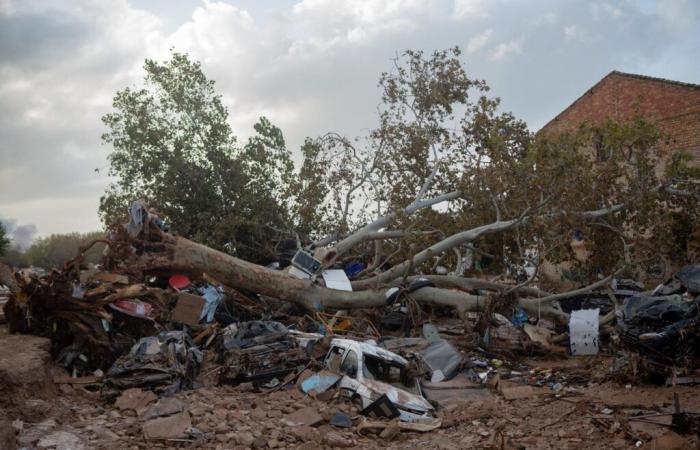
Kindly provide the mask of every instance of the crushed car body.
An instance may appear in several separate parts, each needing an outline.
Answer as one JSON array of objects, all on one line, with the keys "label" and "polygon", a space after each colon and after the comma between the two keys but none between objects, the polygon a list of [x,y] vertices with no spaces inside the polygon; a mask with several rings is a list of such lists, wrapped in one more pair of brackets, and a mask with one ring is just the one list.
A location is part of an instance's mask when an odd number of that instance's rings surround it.
[{"label": "crushed car body", "polygon": [[376,401],[385,396],[397,408],[400,420],[409,421],[431,418],[431,414],[434,408],[422,395],[419,384],[413,379],[407,379],[405,371],[409,362],[401,356],[379,347],[372,341],[361,342],[349,339],[336,338],[331,341],[329,350],[324,362],[327,369],[342,374],[338,387],[342,394],[349,397],[359,399],[363,408],[368,408]]}]

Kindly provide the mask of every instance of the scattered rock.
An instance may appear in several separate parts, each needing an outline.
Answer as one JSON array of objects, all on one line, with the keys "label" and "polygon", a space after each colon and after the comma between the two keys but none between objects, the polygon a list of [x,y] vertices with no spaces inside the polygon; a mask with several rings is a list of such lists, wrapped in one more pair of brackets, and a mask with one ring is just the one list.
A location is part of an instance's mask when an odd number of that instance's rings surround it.
[{"label": "scattered rock", "polygon": [[40,449],[45,449],[52,448],[56,450],[85,450],[86,446],[79,437],[72,433],[64,431],[56,431],[40,439],[36,446]]},{"label": "scattered rock", "polygon": [[100,427],[95,427],[93,430],[98,439],[109,442],[113,442],[119,440],[119,435],[106,428]]},{"label": "scattered rock", "polygon": [[338,447],[345,448],[354,446],[356,444],[352,440],[345,437],[338,433],[334,432],[330,432],[325,435],[323,439],[324,443],[332,447]]},{"label": "scattered rock", "polygon": [[319,440],[319,433],[316,429],[309,426],[296,426],[290,429],[290,434],[300,441],[305,442],[315,442]]},{"label": "scattered rock", "polygon": [[144,410],[140,417],[144,420],[147,420],[158,417],[169,416],[184,411],[187,407],[186,403],[178,399],[169,396],[168,398],[160,399],[157,403],[153,404]]},{"label": "scattered rock", "polygon": [[642,450],[693,450],[693,448],[687,440],[678,434],[673,432],[669,432],[643,445]]},{"label": "scattered rock", "polygon": [[382,430],[379,436],[383,439],[387,440],[391,440],[395,438],[400,432],[400,428],[395,424],[393,424],[388,426]]},{"label": "scattered rock", "polygon": [[280,421],[288,426],[302,425],[311,426],[321,423],[324,420],[322,416],[318,414],[315,408],[311,407],[305,407],[293,413],[287,415]]},{"label": "scattered rock", "polygon": [[535,389],[531,386],[527,385],[521,386],[504,386],[500,388],[500,390],[505,399],[508,400],[524,399],[534,397],[536,393]]},{"label": "scattered rock", "polygon": [[150,391],[146,391],[136,388],[131,388],[124,391],[115,402],[116,407],[121,410],[133,410],[138,413],[146,409],[149,405],[157,400],[156,395]]},{"label": "scattered rock", "polygon": [[254,420],[259,421],[263,420],[267,418],[267,416],[266,411],[261,408],[254,408],[253,410],[252,408],[250,415]]},{"label": "scattered rock", "polygon": [[253,445],[255,438],[252,433],[247,431],[239,432],[236,436],[236,442],[240,445],[246,447],[250,447]]},{"label": "scattered rock", "polygon": [[143,424],[142,429],[145,439],[151,439],[184,438],[188,436],[187,431],[192,427],[190,415],[186,410],[180,413],[166,417],[155,418]]},{"label": "scattered rock", "polygon": [[252,382],[243,382],[245,383],[240,383],[237,387],[237,391],[244,393],[248,392],[252,392],[256,389],[255,388]]}]

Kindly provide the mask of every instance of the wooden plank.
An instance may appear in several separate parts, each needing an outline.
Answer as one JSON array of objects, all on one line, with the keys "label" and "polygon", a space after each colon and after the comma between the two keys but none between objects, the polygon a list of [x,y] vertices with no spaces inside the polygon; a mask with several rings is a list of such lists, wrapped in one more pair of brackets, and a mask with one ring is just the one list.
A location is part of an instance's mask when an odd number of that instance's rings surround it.
[{"label": "wooden plank", "polygon": [[192,326],[197,326],[199,322],[199,317],[205,304],[205,300],[202,297],[186,293],[179,293],[177,303],[172,314],[171,320],[183,323]]},{"label": "wooden plank", "polygon": [[92,376],[76,377],[64,376],[54,377],[53,381],[56,384],[78,384],[83,385],[92,384],[96,384],[101,383],[102,377]]}]

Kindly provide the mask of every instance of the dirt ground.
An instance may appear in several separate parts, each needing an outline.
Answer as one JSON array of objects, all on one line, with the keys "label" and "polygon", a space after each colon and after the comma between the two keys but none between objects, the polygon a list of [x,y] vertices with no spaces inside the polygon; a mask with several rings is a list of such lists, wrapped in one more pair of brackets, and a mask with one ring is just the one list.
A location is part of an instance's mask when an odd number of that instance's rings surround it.
[{"label": "dirt ground", "polygon": [[[673,412],[673,396],[677,393],[683,411],[700,412],[700,386],[659,387],[612,381],[606,376],[613,358],[599,357],[590,360],[525,361],[530,370],[513,375],[513,371],[505,368],[484,387],[469,389],[467,393],[451,399],[437,412],[442,422],[440,428],[422,433],[397,429],[395,422],[384,423],[385,431],[366,428],[356,406],[336,394],[333,398],[322,400],[303,395],[296,387],[256,393],[248,383],[237,387],[210,386],[177,393],[166,402],[153,397],[109,404],[103,402],[95,386],[52,383],[67,375],[52,367],[44,340],[28,336],[11,336],[0,326],[0,418],[0,448],[12,449],[12,436],[17,449],[54,448],[58,450],[182,448],[205,449],[269,448],[310,448],[535,449],[622,449],[635,448],[658,449],[698,449],[697,435],[673,435],[669,427],[630,420],[634,415]],[[148,434],[174,432],[181,424],[187,421],[188,437],[146,439]],[[155,406],[166,408],[174,404],[179,412],[164,419],[148,417]],[[352,426],[345,428],[329,425],[336,412],[346,413],[352,420]],[[525,384],[533,386],[520,393],[524,398],[505,399],[508,388]],[[314,426],[298,425],[287,419],[295,414],[310,418]],[[670,415],[655,419],[670,422]]]}]

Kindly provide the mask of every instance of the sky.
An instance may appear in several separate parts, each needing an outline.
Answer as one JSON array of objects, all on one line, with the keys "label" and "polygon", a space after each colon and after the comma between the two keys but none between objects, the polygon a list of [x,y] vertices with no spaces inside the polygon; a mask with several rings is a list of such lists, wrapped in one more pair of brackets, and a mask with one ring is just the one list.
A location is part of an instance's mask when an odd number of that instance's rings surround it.
[{"label": "sky", "polygon": [[205,74],[214,81],[229,110],[231,124],[238,139],[247,139],[257,118],[264,115],[283,130],[289,148],[296,152],[306,136],[317,136],[333,130],[351,137],[362,135],[377,124],[376,107],[379,101],[377,82],[380,73],[391,69],[391,58],[406,49],[434,50],[460,46],[468,75],[487,81],[505,109],[526,121],[534,132],[609,72],[618,70],[700,84],[700,0],[622,0],[618,1],[528,0],[159,0],[0,0],[0,217],[18,246],[26,247],[34,237],[73,231],[88,232],[101,227],[96,210],[107,180],[105,172],[109,147],[101,143],[102,116],[111,110],[111,99],[118,90],[141,83],[144,59],[167,59],[171,47],[201,61]]}]

